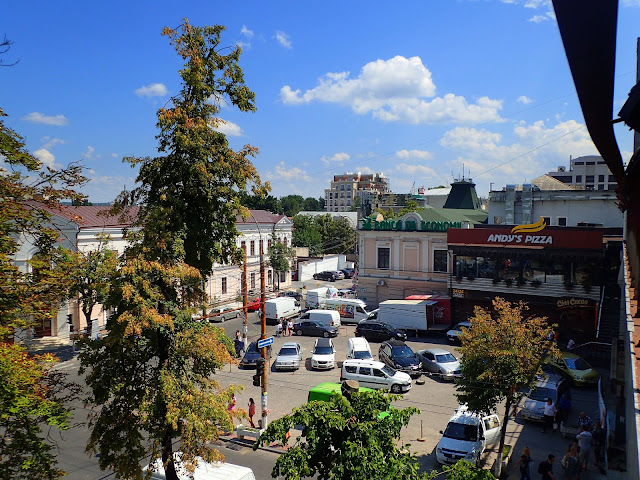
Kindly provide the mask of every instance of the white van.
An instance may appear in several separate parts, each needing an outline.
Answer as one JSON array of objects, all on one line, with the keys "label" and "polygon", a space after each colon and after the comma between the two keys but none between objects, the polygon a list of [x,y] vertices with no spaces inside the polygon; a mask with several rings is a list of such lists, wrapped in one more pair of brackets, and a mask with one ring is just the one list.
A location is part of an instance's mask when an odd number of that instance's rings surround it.
[{"label": "white van", "polygon": [[306,294],[305,303],[306,308],[316,309],[320,307],[322,303],[326,300],[328,288],[326,287],[319,287],[321,288],[311,289],[307,290]]},{"label": "white van", "polygon": [[359,382],[360,386],[375,389],[387,389],[394,393],[403,393],[409,391],[412,385],[410,376],[405,373],[398,371],[379,361],[365,360],[358,360],[348,359],[343,362],[340,381],[355,380]]},{"label": "white van", "polygon": [[296,305],[296,300],[292,297],[277,297],[279,298],[270,299],[265,301],[265,309],[266,323],[270,325],[275,325],[284,319],[290,319],[298,316],[300,311],[300,307]]},{"label": "white van", "polygon": [[339,312],[342,323],[349,323],[356,324],[369,317],[370,312],[367,312],[365,302],[359,299],[337,298],[327,298],[321,306],[321,308],[335,310]]},{"label": "white van", "polygon": [[[199,457],[197,466],[191,477],[184,466],[180,465],[176,470],[179,480],[188,480],[192,478],[194,480],[256,480],[254,473],[250,468],[233,464],[220,462],[209,463],[204,461]],[[152,466],[145,467],[145,471],[150,470],[154,471],[150,478],[156,480],[166,480],[167,477],[162,464],[162,459],[158,459]],[[178,452],[175,457],[180,457]]]},{"label": "white van", "polygon": [[354,337],[348,339],[347,348],[347,359],[366,360],[373,360],[371,350],[368,341],[363,337]]},{"label": "white van", "polygon": [[305,320],[311,320],[318,321],[325,325],[330,326],[338,327],[341,325],[339,312],[331,310],[309,310],[300,315],[300,321]]},{"label": "white van", "polygon": [[500,438],[501,423],[498,416],[494,414],[486,415],[475,414],[468,410],[466,406],[460,406],[450,419],[445,431],[439,433],[443,435],[436,448],[436,459],[441,464],[452,464],[463,459],[479,467],[483,452],[489,447],[497,443]]}]

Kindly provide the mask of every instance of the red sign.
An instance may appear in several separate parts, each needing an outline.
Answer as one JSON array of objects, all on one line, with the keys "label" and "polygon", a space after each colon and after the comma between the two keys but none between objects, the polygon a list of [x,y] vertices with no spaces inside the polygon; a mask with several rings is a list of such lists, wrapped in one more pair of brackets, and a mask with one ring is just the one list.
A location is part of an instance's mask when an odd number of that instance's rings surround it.
[{"label": "red sign", "polygon": [[547,249],[563,249],[602,250],[603,244],[603,233],[597,230],[566,227],[548,227],[536,232],[519,232],[513,227],[496,227],[494,228],[452,229],[447,230],[447,241],[449,246],[474,246]]},{"label": "red sign", "polygon": [[443,324],[447,324],[451,323],[451,299],[447,295],[437,294],[431,295],[412,295],[405,298],[405,300],[430,300],[438,302],[432,307],[432,311],[434,323]]}]

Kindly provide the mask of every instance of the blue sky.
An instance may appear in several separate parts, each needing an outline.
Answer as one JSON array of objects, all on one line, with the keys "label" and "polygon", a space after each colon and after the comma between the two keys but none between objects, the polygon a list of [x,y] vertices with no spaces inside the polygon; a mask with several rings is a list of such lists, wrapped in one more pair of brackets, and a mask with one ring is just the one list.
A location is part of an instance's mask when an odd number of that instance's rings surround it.
[{"label": "blue sky", "polygon": [[[273,195],[321,196],[333,175],[345,172],[384,172],[395,192],[408,192],[412,185],[430,187],[446,184],[469,170],[480,195],[509,183],[523,183],[569,162],[569,157],[597,153],[588,137],[549,0],[510,0],[335,1],[313,2],[289,1],[259,2],[172,1],[50,2],[23,0],[4,4],[0,32],[13,42],[11,50],[1,57],[5,64],[20,60],[14,67],[0,69],[0,105],[9,116],[5,122],[26,138],[28,148],[46,164],[61,166],[77,160],[85,165],[91,181],[84,190],[94,202],[112,201],[124,185],[132,188],[136,172],[121,161],[123,156],[156,156],[156,111],[180,90],[179,59],[161,31],[164,26],[177,27],[185,16],[195,25],[226,25],[222,46],[241,45],[246,84],[256,93],[257,113],[242,113],[227,107],[220,112],[232,147],[251,144],[261,151],[255,162],[261,176],[272,183]],[[621,108],[635,79],[636,39],[640,34],[640,0],[625,0],[620,2],[614,114]],[[631,155],[632,137],[622,124],[615,131],[625,160]]]}]

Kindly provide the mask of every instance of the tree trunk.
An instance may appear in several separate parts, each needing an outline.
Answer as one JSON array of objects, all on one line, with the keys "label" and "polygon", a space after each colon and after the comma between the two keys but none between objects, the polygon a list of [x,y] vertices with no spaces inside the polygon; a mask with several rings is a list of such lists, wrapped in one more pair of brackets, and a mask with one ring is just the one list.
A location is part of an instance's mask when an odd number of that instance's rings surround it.
[{"label": "tree trunk", "polygon": [[[167,480],[179,480],[175,467],[173,455],[172,434],[170,425],[166,421],[166,402],[162,399],[160,409],[160,417],[165,421],[164,433],[161,440],[162,450],[162,461],[164,466],[165,474]],[[169,356],[169,339],[161,333],[158,327],[159,366],[162,367],[168,362]],[[165,310],[160,307],[159,311]]]},{"label": "tree trunk", "polygon": [[495,476],[499,479],[501,475],[502,463],[502,453],[504,448],[506,433],[506,429],[509,418],[512,403],[512,399],[509,397],[507,397],[505,405],[505,412],[501,429],[500,439],[499,446],[498,455],[498,459],[495,471]]},{"label": "tree trunk", "polygon": [[85,317],[87,325],[87,338],[91,340],[92,329],[92,325],[91,316],[93,309],[93,304],[89,305],[83,302],[82,305],[82,311]]}]

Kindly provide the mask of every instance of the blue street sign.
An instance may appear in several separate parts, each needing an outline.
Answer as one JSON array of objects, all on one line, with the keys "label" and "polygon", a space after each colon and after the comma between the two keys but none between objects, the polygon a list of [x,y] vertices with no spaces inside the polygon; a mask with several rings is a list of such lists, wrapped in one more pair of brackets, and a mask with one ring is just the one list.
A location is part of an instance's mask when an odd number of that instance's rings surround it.
[{"label": "blue street sign", "polygon": [[258,340],[257,344],[257,348],[261,348],[266,347],[274,343],[274,337],[269,337],[269,338]]}]

